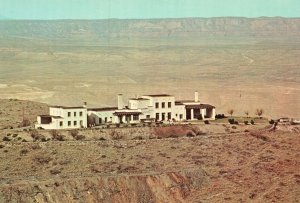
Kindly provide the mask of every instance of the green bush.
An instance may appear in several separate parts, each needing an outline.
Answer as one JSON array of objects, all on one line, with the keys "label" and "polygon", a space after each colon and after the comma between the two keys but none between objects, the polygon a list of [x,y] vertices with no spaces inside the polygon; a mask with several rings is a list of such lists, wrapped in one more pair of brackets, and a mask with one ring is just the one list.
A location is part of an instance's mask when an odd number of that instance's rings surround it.
[{"label": "green bush", "polygon": [[4,141],[8,142],[12,140],[8,137],[4,137],[3,140]]},{"label": "green bush", "polygon": [[233,119],[228,119],[228,122],[233,125],[234,123],[235,125],[235,120]]}]

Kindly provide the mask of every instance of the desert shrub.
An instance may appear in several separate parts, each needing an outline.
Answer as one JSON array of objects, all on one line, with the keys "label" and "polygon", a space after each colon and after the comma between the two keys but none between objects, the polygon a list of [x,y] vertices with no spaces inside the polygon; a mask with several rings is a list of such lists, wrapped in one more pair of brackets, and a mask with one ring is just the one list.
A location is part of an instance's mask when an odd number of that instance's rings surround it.
[{"label": "desert shrub", "polygon": [[267,142],[271,140],[267,137],[268,136],[263,135],[263,132],[255,131],[254,132],[250,132],[250,135],[258,139],[260,139]]},{"label": "desert shrub", "polygon": [[33,144],[31,147],[31,149],[36,150],[41,149],[41,146],[38,144]]},{"label": "desert shrub", "polygon": [[37,162],[39,164],[48,164],[52,159],[50,156],[46,155],[35,155],[37,156],[33,157],[33,161]]},{"label": "desert shrub", "polygon": [[29,142],[25,139],[22,139],[22,142]]},{"label": "desert shrub", "polygon": [[244,124],[247,125],[250,123],[248,121],[244,121]]},{"label": "desert shrub", "polygon": [[19,135],[17,134],[13,134],[12,137],[17,137]]},{"label": "desert shrub", "polygon": [[217,119],[222,119],[227,117],[223,114],[218,114],[214,117]]},{"label": "desert shrub", "polygon": [[52,168],[54,169],[50,169],[50,173],[53,175],[56,175],[61,173],[61,170],[57,168]]},{"label": "desert shrub", "polygon": [[226,112],[232,116],[234,112],[234,109],[230,109]]},{"label": "desert shrub", "polygon": [[186,135],[188,137],[195,137],[195,135],[193,131],[188,131]]},{"label": "desert shrub", "polygon": [[26,155],[29,151],[28,149],[22,149],[20,152],[21,157],[22,156]]},{"label": "desert shrub", "polygon": [[77,140],[81,140],[85,139],[85,136],[84,135],[80,135],[78,130],[74,129],[75,130],[71,130],[70,133],[73,138],[73,139]]},{"label": "desert shrub", "polygon": [[100,141],[104,141],[107,140],[103,137],[100,137],[99,139]]},{"label": "desert shrub", "polygon": [[7,133],[6,137],[7,136],[11,136],[11,133]]},{"label": "desert shrub", "polygon": [[275,122],[272,118],[269,122],[269,124],[273,125]]},{"label": "desert shrub", "polygon": [[263,118],[261,117],[264,112],[264,110],[262,109],[256,109],[255,115],[256,114],[258,116],[260,117],[258,118]]},{"label": "desert shrub", "polygon": [[210,124],[210,123],[207,119],[206,121],[205,119],[204,124]]},{"label": "desert shrub", "polygon": [[153,134],[157,136],[157,138],[170,138],[181,137],[186,135],[188,130],[189,130],[187,126],[167,126],[163,127],[157,127],[153,129]]},{"label": "desert shrub", "polygon": [[33,141],[38,141],[40,138],[40,136],[37,130],[33,130],[32,132],[31,130],[30,136],[32,137]]},{"label": "desert shrub", "polygon": [[234,121],[234,122],[235,125],[239,125],[239,122],[238,121]]},{"label": "desert shrub", "polygon": [[75,140],[84,140],[85,138],[85,136],[84,135],[80,135],[80,134],[74,137]]},{"label": "desert shrub", "polygon": [[196,126],[194,126],[190,128],[191,130],[196,136],[204,135],[207,134],[203,132]]},{"label": "desert shrub", "polygon": [[232,126],[232,129],[237,129],[237,127],[236,126]]},{"label": "desert shrub", "polygon": [[251,125],[254,125],[255,124],[254,120],[251,120],[250,124],[251,122]]},{"label": "desert shrub", "polygon": [[0,145],[0,149],[4,148],[6,146],[1,144]]},{"label": "desert shrub", "polygon": [[110,133],[111,138],[114,140],[119,140],[123,138],[123,135],[122,135],[118,132],[116,130],[112,130]]},{"label": "desert shrub", "polygon": [[144,139],[143,136],[139,135],[137,136],[136,136],[132,139],[135,140],[143,140]]},{"label": "desert shrub", "polygon": [[51,130],[50,133],[52,137],[52,140],[63,141],[64,141],[64,135],[60,134],[57,130]]},{"label": "desert shrub", "polygon": [[77,129],[74,129],[70,131],[70,134],[74,139],[77,135],[78,137],[79,131]]},{"label": "desert shrub", "polygon": [[10,140],[11,142],[11,138],[7,137],[3,137],[3,141],[9,142]]},{"label": "desert shrub", "polygon": [[234,124],[235,122],[235,120],[233,119],[228,119],[228,121],[230,124]]},{"label": "desert shrub", "polygon": [[29,119],[23,119],[23,120],[20,125],[20,127],[27,127],[31,125],[31,123]]},{"label": "desert shrub", "polygon": [[41,142],[47,142],[49,140],[47,139],[43,136],[41,139]]}]

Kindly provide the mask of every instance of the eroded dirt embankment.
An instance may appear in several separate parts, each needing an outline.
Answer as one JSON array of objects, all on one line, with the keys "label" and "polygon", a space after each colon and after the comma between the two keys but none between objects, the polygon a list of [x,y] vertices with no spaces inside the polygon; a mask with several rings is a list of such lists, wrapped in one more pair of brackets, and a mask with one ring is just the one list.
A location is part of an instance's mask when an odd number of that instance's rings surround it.
[{"label": "eroded dirt embankment", "polygon": [[148,202],[184,202],[193,195],[193,191],[198,190],[204,185],[208,183],[208,177],[203,170],[196,170],[198,171],[180,172],[168,172],[160,174],[119,175],[113,176],[102,176],[75,178],[40,181],[20,181],[12,184],[0,186],[0,202],[37,202],[41,203],[45,202],[49,203],[60,202],[113,202],[117,203],[132,202]]}]

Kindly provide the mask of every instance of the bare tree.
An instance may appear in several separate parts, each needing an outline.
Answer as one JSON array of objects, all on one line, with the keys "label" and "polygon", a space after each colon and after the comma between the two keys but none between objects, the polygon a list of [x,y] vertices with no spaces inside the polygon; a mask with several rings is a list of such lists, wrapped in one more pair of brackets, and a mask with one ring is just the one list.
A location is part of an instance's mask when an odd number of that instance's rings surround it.
[{"label": "bare tree", "polygon": [[260,117],[258,118],[263,118],[261,117],[264,111],[262,110],[264,109],[256,109],[256,115]]},{"label": "bare tree", "polygon": [[230,109],[226,112],[232,116],[234,112],[234,109]]},{"label": "bare tree", "polygon": [[249,117],[249,111],[248,110],[244,112],[247,118]]}]

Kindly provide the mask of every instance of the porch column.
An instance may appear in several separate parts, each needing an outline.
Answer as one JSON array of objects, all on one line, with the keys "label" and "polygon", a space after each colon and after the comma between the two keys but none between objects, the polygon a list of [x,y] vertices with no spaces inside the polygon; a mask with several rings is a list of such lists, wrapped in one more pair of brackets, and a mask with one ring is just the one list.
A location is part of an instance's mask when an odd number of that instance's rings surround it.
[{"label": "porch column", "polygon": [[122,117],[123,123],[127,123],[126,120],[126,116],[123,115]]},{"label": "porch column", "polygon": [[216,112],[214,107],[212,110],[212,119],[215,119]]},{"label": "porch column", "polygon": [[191,109],[191,120],[194,120],[194,109]]},{"label": "porch column", "polygon": [[203,109],[199,110],[201,111],[202,120],[206,119],[205,118],[205,110]]},{"label": "porch column", "polygon": [[131,118],[130,122],[133,122],[133,115],[131,115]]}]

